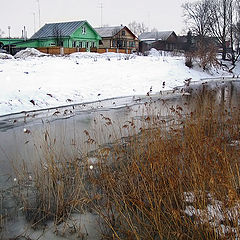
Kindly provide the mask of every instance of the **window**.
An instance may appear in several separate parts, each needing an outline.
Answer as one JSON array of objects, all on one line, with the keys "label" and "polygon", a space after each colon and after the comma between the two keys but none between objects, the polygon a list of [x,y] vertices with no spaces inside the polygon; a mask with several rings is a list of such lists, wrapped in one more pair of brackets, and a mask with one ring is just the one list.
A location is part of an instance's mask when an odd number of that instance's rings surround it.
[{"label": "window", "polygon": [[72,43],[72,47],[75,48],[76,46],[76,41],[73,41]]},{"label": "window", "polygon": [[56,44],[54,43],[50,43],[50,46],[56,46]]},{"label": "window", "polygon": [[96,47],[96,43],[94,42],[92,42],[92,47],[95,48]]},{"label": "window", "polygon": [[79,42],[79,47],[82,48],[83,48],[83,43],[81,42]]},{"label": "window", "polygon": [[123,46],[123,40],[117,40],[117,46],[118,48],[122,48]]},{"label": "window", "polygon": [[135,42],[134,41],[130,41],[129,43],[129,47],[135,47]]},{"label": "window", "polygon": [[85,42],[82,42],[82,48],[85,48]]},{"label": "window", "polygon": [[115,47],[116,45],[115,40],[112,40],[112,47]]},{"label": "window", "polygon": [[60,46],[63,47],[64,46],[64,42],[62,41],[60,41]]},{"label": "window", "polygon": [[89,42],[86,42],[86,48],[89,48]]},{"label": "window", "polygon": [[86,27],[83,26],[82,29],[82,34],[85,35],[86,33]]},{"label": "window", "polygon": [[125,36],[126,34],[125,30],[122,30],[122,36]]}]

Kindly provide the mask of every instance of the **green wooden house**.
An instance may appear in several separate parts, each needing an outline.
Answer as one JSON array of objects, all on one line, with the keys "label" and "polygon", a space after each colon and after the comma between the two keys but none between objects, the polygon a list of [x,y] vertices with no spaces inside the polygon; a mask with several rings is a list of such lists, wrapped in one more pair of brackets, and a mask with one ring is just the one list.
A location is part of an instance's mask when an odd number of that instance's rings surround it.
[{"label": "green wooden house", "polygon": [[23,41],[23,39],[17,38],[0,38],[0,47],[1,49],[4,45],[8,45],[11,44],[11,45],[20,42],[18,41]]},{"label": "green wooden house", "polygon": [[19,42],[14,45],[19,48],[26,47],[39,48],[44,47],[59,46],[67,48],[86,48],[88,51],[91,48],[98,48],[99,42],[102,38],[87,21],[73,21],[75,22],[70,22],[54,23],[46,24],[29,39],[26,41]]}]

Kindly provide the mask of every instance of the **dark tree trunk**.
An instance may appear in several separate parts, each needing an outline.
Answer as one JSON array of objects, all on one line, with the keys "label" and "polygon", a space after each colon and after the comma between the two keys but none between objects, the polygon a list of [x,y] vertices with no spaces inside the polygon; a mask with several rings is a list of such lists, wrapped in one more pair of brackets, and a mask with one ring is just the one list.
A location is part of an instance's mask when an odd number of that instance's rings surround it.
[{"label": "dark tree trunk", "polygon": [[226,60],[226,56],[227,52],[226,42],[224,41],[223,40],[222,47],[223,51],[222,52],[222,60]]}]

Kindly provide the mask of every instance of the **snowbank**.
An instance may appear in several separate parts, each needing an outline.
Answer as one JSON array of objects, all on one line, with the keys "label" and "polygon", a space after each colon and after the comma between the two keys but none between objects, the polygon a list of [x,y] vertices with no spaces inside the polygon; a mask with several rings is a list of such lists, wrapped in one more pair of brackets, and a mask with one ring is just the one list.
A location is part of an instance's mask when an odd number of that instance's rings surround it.
[{"label": "snowbank", "polygon": [[14,57],[12,55],[4,53],[0,53],[0,59],[14,59]]},{"label": "snowbank", "polygon": [[[170,90],[176,87],[184,84],[186,79],[199,80],[203,78],[215,77],[228,75],[228,73],[218,69],[214,69],[210,72],[204,72],[199,68],[188,69],[185,65],[184,57],[156,56],[154,54],[150,56],[140,56],[112,53],[99,54],[95,53],[76,53],[72,54],[68,57],[54,57],[52,56],[44,57],[45,55],[34,49],[27,49],[18,53],[19,59],[0,60],[0,82],[1,86],[0,103],[0,115],[23,111],[27,111],[52,107],[56,107],[63,105],[87,102],[116,97],[134,95],[145,95],[151,89],[153,94],[163,90]],[[27,58],[27,56],[43,56],[41,57]]]},{"label": "snowbank", "polygon": [[150,51],[148,52],[148,56],[156,57],[160,56],[160,52],[154,48],[150,49]]},{"label": "snowbank", "polygon": [[130,57],[132,58],[136,55],[131,54],[115,53],[111,52],[99,54],[100,53],[83,52],[77,52],[69,55],[71,59],[72,58],[84,58],[93,59],[98,60],[96,59],[101,59],[101,58],[110,60],[113,59],[126,59],[127,57],[130,58]]},{"label": "snowbank", "polygon": [[33,48],[27,48],[27,49],[19,51],[20,52],[16,53],[14,57],[16,58],[20,58],[24,59],[28,57],[38,57],[47,56],[48,54],[43,53]]}]

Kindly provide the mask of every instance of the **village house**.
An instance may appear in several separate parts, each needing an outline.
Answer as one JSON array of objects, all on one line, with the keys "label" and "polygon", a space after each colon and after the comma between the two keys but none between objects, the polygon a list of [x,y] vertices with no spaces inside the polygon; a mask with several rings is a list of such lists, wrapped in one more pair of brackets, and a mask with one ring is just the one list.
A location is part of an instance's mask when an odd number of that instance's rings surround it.
[{"label": "village house", "polygon": [[23,39],[19,38],[0,38],[0,49],[5,45],[13,44],[19,42],[19,41],[23,41]]},{"label": "village house", "polygon": [[99,48],[111,50],[112,49],[124,49],[129,51],[129,53],[138,51],[139,43],[139,41],[137,37],[130,31],[128,27],[124,26],[120,26],[95,28],[96,32],[101,36],[102,40],[101,42],[100,40]]},{"label": "village house", "polygon": [[90,51],[90,48],[98,48],[101,37],[87,21],[75,21],[73,22],[68,22],[54,23],[46,24],[40,29],[28,40],[15,43],[15,46],[19,48],[30,47],[35,48],[52,47],[57,46],[67,48],[84,48],[88,51]]},{"label": "village house", "polygon": [[158,50],[168,51],[172,51],[176,49],[177,49],[178,38],[175,32],[173,31],[159,31],[157,32],[146,32],[142,33],[139,37],[140,42],[139,45],[139,51],[143,53],[150,50],[152,48],[154,48]]}]

